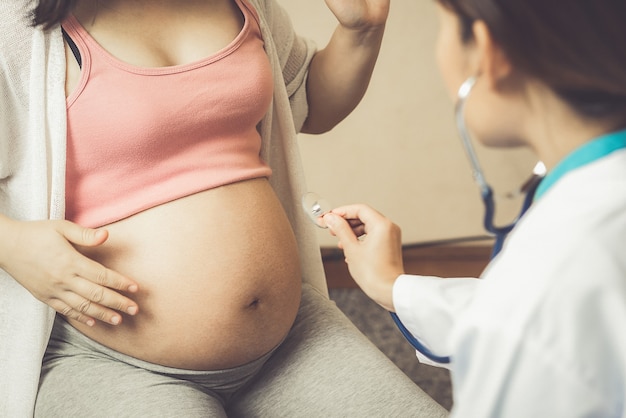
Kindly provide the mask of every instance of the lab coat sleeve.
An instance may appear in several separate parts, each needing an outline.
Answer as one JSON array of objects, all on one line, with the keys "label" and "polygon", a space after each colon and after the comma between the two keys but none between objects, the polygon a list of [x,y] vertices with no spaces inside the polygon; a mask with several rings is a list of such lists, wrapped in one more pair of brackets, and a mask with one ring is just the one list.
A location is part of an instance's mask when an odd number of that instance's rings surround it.
[{"label": "lab coat sleeve", "polygon": [[[452,351],[450,337],[457,318],[461,315],[468,305],[480,284],[480,280],[475,278],[443,278],[428,276],[420,276],[404,274],[398,277],[393,287],[393,302],[396,313],[406,327],[414,337],[436,354],[444,356],[450,355]],[[448,367],[446,365],[433,362],[417,352],[417,356],[420,362],[441,367]]]}]

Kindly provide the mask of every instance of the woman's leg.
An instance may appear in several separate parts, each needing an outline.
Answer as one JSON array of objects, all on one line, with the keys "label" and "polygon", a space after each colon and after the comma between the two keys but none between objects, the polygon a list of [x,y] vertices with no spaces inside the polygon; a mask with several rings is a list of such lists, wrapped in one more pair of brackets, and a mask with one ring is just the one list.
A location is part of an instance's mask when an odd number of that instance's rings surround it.
[{"label": "woman's leg", "polygon": [[118,418],[171,417],[226,417],[220,400],[205,393],[192,383],[171,378],[115,361],[103,361],[99,359],[79,358],[67,358],[52,367],[44,374],[40,387],[35,410],[35,417],[49,418],[62,417]]},{"label": "woman's leg", "polygon": [[[39,391],[35,409],[35,417],[53,418],[58,417],[114,417],[118,418],[173,417],[225,417],[223,396],[227,397],[250,378],[240,373],[235,375],[230,371],[216,372],[197,372],[174,369],[140,361],[116,352],[98,344],[81,334],[64,321],[57,319],[44,361]],[[217,386],[217,390],[210,390],[211,383]]]},{"label": "woman's leg", "polygon": [[229,417],[360,417],[423,417],[434,418],[447,416],[447,412],[416,385],[363,335],[332,302],[309,286],[305,285],[301,307],[296,322],[287,338],[251,382],[237,393],[227,407]]}]

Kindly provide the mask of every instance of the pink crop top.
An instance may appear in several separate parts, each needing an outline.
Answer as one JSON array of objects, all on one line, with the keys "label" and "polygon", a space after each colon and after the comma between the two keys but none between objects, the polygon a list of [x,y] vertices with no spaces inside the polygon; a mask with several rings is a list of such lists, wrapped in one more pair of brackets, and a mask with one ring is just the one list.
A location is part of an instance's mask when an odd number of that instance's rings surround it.
[{"label": "pink crop top", "polygon": [[248,179],[270,176],[271,170],[260,158],[261,139],[256,127],[265,114],[272,100],[273,80],[255,11],[242,0],[236,0],[246,20],[242,30],[228,46],[210,57],[185,65],[155,68],[141,68],[120,61],[103,49],[71,15],[62,25],[78,49],[82,66],[80,83],[67,99],[67,120],[66,219],[87,227],[103,226],[164,203],[205,190]]}]

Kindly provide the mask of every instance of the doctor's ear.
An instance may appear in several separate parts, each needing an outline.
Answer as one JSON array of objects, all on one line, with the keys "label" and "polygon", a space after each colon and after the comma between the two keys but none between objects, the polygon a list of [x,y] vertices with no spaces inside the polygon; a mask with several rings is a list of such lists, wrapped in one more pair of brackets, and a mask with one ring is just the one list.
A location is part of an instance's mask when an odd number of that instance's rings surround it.
[{"label": "doctor's ear", "polygon": [[480,75],[483,83],[487,83],[490,87],[496,90],[500,89],[514,73],[514,69],[512,64],[504,51],[492,36],[491,32],[485,22],[480,20],[473,21],[472,28],[474,48],[471,66],[472,65],[476,75]]}]

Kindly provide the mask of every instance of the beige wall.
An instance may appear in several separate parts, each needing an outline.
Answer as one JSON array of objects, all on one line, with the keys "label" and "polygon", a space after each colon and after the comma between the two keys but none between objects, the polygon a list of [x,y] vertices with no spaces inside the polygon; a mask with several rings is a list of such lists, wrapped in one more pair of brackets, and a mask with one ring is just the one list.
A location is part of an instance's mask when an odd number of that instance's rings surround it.
[{"label": "beige wall", "polygon": [[[382,51],[368,93],[359,107],[339,126],[329,133],[319,136],[300,135],[301,150],[310,189],[323,195],[335,205],[359,202],[369,203],[402,226],[404,243],[417,242],[483,234],[481,219],[483,208],[453,122],[453,108],[436,68],[433,49],[437,30],[436,10],[432,0],[393,0]],[[315,40],[320,48],[326,44],[337,22],[322,0],[280,0],[291,15],[299,33]],[[480,150],[488,178],[502,188],[513,188],[523,181],[534,163],[534,158],[526,151],[505,152]],[[506,204],[499,217],[513,219],[518,201]],[[334,246],[336,240],[320,229],[321,245]]]}]

